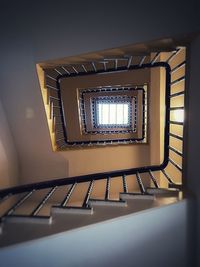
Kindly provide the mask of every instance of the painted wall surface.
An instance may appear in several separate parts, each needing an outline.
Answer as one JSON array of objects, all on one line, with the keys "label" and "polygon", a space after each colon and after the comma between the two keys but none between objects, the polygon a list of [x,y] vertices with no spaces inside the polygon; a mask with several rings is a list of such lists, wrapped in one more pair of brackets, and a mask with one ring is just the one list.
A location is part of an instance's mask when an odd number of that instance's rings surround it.
[{"label": "painted wall surface", "polygon": [[129,215],[85,227],[55,235],[29,242],[6,248],[0,251],[1,265],[3,267],[27,266],[34,267],[56,267],[54,266],[64,267],[68,266],[73,267],[103,267],[118,266],[157,267],[192,267],[188,265],[187,250],[188,248],[186,230],[187,232],[187,201],[183,201],[176,204],[160,208]]},{"label": "painted wall surface", "polygon": [[13,140],[13,137],[11,133],[10,129],[2,103],[0,102],[0,189],[7,187],[15,186],[18,182],[18,158],[17,154]]},{"label": "painted wall surface", "polygon": [[196,250],[198,259],[198,266],[200,266],[200,257],[199,253],[200,249],[200,195],[199,190],[200,186],[199,171],[199,158],[200,142],[199,138],[200,134],[199,113],[199,108],[200,90],[199,89],[200,79],[199,71],[200,53],[199,49],[200,45],[200,37],[193,42],[191,47],[190,68],[190,78],[189,76],[190,89],[188,93],[188,105],[189,111],[186,115],[186,121],[188,125],[188,130],[186,134],[188,141],[186,148],[185,147],[186,153],[186,159],[188,163],[186,172],[187,184],[191,192],[196,198],[196,221],[195,219],[197,233],[195,238],[198,239],[198,246],[194,248]]}]

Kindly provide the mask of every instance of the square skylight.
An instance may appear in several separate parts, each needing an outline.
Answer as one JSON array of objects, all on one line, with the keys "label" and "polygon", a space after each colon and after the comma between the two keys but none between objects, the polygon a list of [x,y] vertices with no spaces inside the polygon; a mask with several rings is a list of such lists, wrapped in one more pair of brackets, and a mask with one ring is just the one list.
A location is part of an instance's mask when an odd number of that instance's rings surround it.
[{"label": "square skylight", "polygon": [[97,111],[98,109],[97,116],[97,125],[100,126],[124,126],[126,127],[130,125],[130,104],[128,103],[108,103],[100,102],[98,103],[97,104]]},{"label": "square skylight", "polygon": [[102,139],[106,139],[113,140],[110,138],[116,138],[119,136],[121,139],[125,137],[126,138],[139,139],[143,132],[143,112],[144,90],[143,88],[131,88],[119,87],[113,88],[100,87],[90,89],[92,88],[85,89],[80,91],[80,103],[79,101],[80,112],[81,130],[83,135],[91,134],[92,138],[97,138],[99,135]]}]

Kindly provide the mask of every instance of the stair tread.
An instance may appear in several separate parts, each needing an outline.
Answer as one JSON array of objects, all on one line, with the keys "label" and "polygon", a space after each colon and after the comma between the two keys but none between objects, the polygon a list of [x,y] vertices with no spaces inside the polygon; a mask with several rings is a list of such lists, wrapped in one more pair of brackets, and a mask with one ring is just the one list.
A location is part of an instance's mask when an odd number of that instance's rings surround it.
[{"label": "stair tread", "polygon": [[174,192],[179,192],[179,190],[175,188],[162,188],[148,187],[147,190],[163,191],[169,192],[167,191],[171,192],[176,191]]},{"label": "stair tread", "polygon": [[90,199],[89,201],[90,205],[98,205],[113,206],[111,205],[118,206],[127,206],[127,205],[126,201],[122,200],[116,200],[108,199],[110,200],[100,199]]},{"label": "stair tread", "polygon": [[51,209],[52,213],[58,213],[63,214],[67,213],[80,214],[93,214],[93,208],[89,206],[87,207],[71,206],[67,206],[54,205]]},{"label": "stair tread", "polygon": [[154,200],[154,195],[147,193],[148,194],[134,193],[127,193],[121,192],[120,195],[121,198],[124,199],[122,198],[127,199],[134,199],[149,200]]},{"label": "stair tread", "polygon": [[15,215],[11,215],[7,216],[5,220],[9,222],[24,223],[36,223],[47,224],[51,224],[52,222],[52,216],[47,216],[37,215],[35,216],[27,215],[13,214]]},{"label": "stair tread", "polygon": [[147,192],[157,195],[163,196],[161,195],[170,196],[178,196],[178,195],[180,191],[179,189],[173,188],[155,188],[149,187],[148,189],[147,187]]}]

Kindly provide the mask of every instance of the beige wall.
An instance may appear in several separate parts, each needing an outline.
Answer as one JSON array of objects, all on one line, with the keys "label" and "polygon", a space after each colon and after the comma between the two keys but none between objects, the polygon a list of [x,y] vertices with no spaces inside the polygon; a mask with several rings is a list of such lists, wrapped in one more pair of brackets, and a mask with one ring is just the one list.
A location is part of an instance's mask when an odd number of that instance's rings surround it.
[{"label": "beige wall", "polygon": [[[151,71],[151,80],[149,93],[148,106],[149,119],[148,124],[148,131],[150,138],[151,145],[150,150],[150,154],[151,164],[149,165],[159,165],[161,162],[161,157],[162,153],[161,152],[160,137],[161,133],[160,106],[161,101],[160,96],[162,92],[161,91],[161,76],[162,68],[152,68]],[[160,174],[161,173],[158,172],[154,173],[155,178],[159,183],[160,179]],[[150,185],[154,186],[152,180]],[[152,55],[153,59],[154,55]]]},{"label": "beige wall", "polygon": [[[181,183],[182,181],[182,172],[181,172],[170,163],[169,163],[166,169],[167,173],[172,177],[173,181],[177,183]],[[183,49],[170,61],[170,65],[172,69],[179,64],[183,62],[186,58],[186,49]],[[175,107],[184,106],[184,96],[181,96],[173,98],[170,100],[171,107]],[[172,138],[170,138],[170,140],[169,144],[176,149],[181,152],[183,151],[183,143],[179,140]],[[183,136],[184,132],[184,130],[183,126],[177,125],[170,125],[170,132],[171,132],[178,135]],[[171,86],[171,94],[185,90],[185,82],[181,82]],[[175,72],[171,74],[171,80],[173,81],[185,75],[185,67],[182,67],[182,68]],[[180,166],[182,166],[182,158],[172,151],[169,151],[169,157],[176,163]],[[177,120],[175,116],[175,111],[171,112],[170,113],[170,120]],[[167,184],[166,179],[161,179],[162,181],[162,186],[167,186]],[[168,53],[163,53],[162,58],[162,60],[165,60],[168,55],[166,54]],[[160,176],[163,177],[163,175]],[[163,79],[163,74],[162,77]]]},{"label": "beige wall", "polygon": [[149,133],[152,146],[150,151],[151,163],[153,165],[160,163],[160,148],[159,144],[160,136],[160,89],[161,85],[160,74],[163,68],[152,68],[151,71],[151,81],[150,86],[148,103],[149,119]]}]

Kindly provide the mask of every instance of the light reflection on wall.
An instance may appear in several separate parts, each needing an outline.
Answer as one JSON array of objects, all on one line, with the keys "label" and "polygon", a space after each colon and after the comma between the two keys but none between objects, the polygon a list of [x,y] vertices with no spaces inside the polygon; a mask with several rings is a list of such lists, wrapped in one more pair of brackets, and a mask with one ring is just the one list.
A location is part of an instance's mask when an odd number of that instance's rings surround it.
[{"label": "light reflection on wall", "polygon": [[184,110],[175,110],[174,113],[174,120],[178,122],[184,122]]}]

